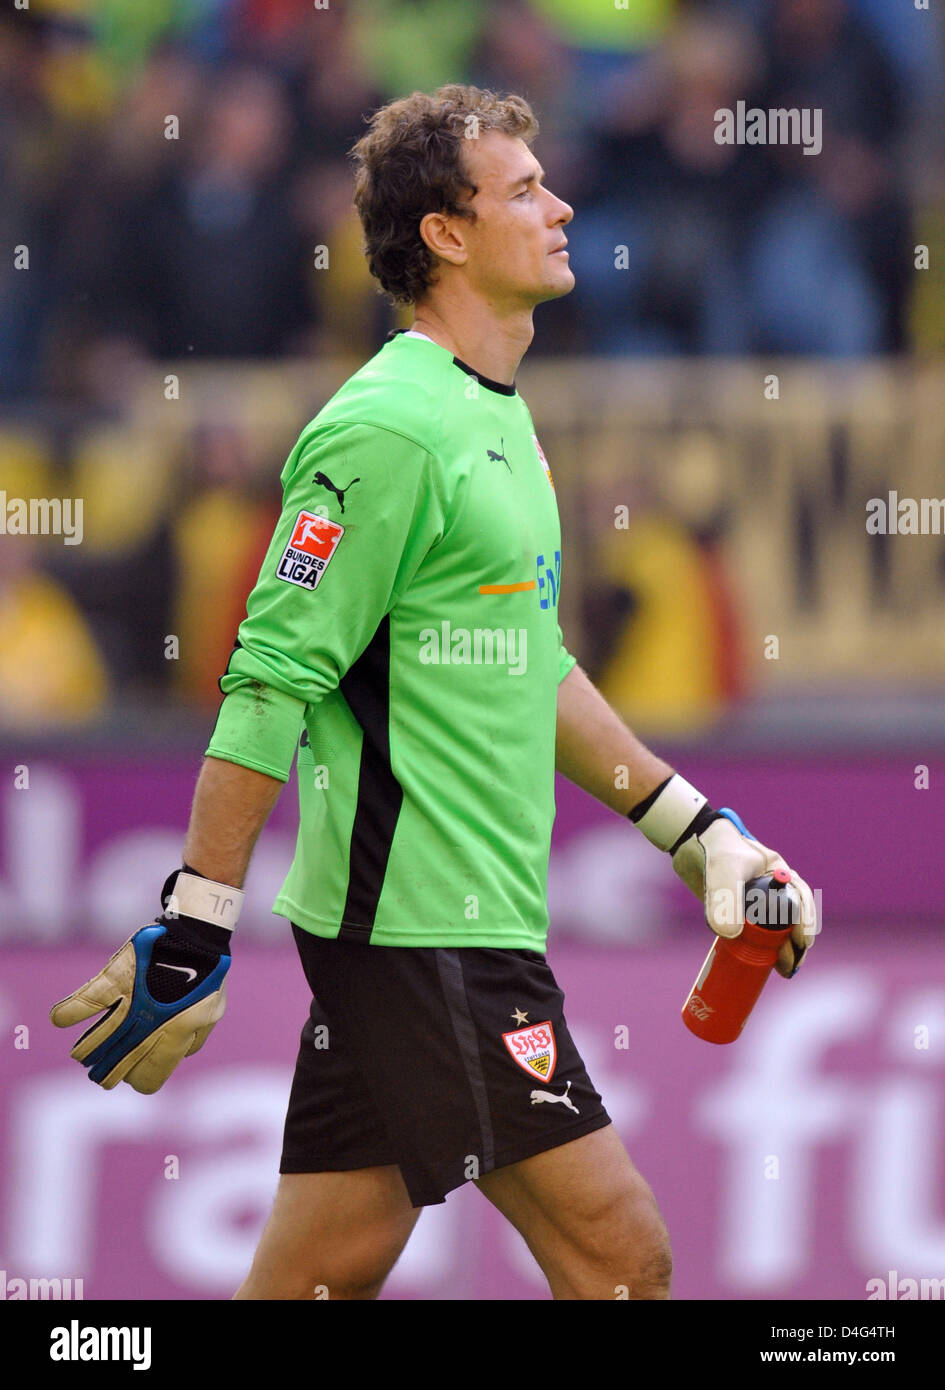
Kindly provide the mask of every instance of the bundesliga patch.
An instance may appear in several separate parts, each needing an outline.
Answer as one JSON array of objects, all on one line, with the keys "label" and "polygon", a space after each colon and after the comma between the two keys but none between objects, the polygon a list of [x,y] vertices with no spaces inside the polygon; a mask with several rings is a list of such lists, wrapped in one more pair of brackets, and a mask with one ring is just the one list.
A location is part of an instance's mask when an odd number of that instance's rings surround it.
[{"label": "bundesliga patch", "polygon": [[557,1058],[556,1045],[551,1021],[541,1023],[502,1034],[506,1046],[513,1059],[529,1074],[546,1082],[550,1080],[555,1068]]},{"label": "bundesliga patch", "polygon": [[554,491],[554,483],[548,462],[536,435],[531,435],[532,439],[535,445],[541,465],[548,479],[549,483]]},{"label": "bundesliga patch", "polygon": [[284,551],[277,567],[277,577],[287,582],[315,590],[346,529],[341,524],[302,509],[299,514],[290,540]]}]

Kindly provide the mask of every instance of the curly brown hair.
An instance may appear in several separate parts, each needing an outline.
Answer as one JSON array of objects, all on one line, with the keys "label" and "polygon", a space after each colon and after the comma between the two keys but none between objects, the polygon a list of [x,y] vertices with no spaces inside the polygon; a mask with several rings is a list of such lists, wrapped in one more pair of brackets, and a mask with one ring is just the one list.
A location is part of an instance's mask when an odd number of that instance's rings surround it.
[{"label": "curly brown hair", "polygon": [[462,155],[465,141],[488,129],[519,137],[529,146],[538,134],[539,124],[527,101],[514,93],[502,98],[492,91],[461,84],[446,84],[429,95],[418,91],[379,108],[369,120],[369,129],[348,154],[356,164],[354,201],[364,230],[363,248],[370,270],[394,305],[413,305],[433,283],[435,257],[420,235],[419,225],[425,214],[436,211],[474,221],[477,214],[458,200],[467,189],[473,198],[478,190],[467,174]]}]

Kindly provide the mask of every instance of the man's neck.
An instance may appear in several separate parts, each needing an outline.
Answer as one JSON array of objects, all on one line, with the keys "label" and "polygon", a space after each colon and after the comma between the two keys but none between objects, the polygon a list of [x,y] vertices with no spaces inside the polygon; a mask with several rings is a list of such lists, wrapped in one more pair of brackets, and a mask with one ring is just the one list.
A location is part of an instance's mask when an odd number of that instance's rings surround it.
[{"label": "man's neck", "polygon": [[428,304],[417,306],[411,329],[427,336],[486,378],[505,385],[513,385],[519,365],[532,340],[534,330],[531,310],[522,310],[506,318],[499,319],[484,309],[481,313],[463,314],[461,320]]}]

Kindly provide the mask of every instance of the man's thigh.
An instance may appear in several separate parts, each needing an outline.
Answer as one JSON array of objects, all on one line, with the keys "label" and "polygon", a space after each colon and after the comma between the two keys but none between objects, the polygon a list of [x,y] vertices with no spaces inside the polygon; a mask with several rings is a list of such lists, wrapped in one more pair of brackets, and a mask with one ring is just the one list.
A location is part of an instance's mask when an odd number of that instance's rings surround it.
[{"label": "man's thigh", "polygon": [[477,1184],[485,1196],[519,1230],[549,1281],[555,1298],[668,1298],[671,1261],[668,1236],[650,1187],[632,1163],[612,1124],[479,1178]]},{"label": "man's thigh", "polygon": [[236,1299],[374,1299],[408,1240],[421,1210],[412,1206],[398,1166],[387,1166],[336,1172],[282,1174],[273,1208],[257,1249],[249,1276],[235,1295]]}]

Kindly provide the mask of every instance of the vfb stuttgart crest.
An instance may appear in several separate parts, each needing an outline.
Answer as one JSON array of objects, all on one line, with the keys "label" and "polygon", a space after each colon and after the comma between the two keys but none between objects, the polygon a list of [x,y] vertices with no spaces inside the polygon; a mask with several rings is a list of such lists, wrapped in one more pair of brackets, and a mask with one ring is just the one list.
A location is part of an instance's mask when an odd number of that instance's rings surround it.
[{"label": "vfb stuttgart crest", "polygon": [[535,445],[541,465],[547,477],[549,483],[553,491],[555,490],[553,479],[548,462],[537,436],[533,434],[531,437]]},{"label": "vfb stuttgart crest", "polygon": [[557,1058],[556,1043],[551,1022],[540,1023],[502,1034],[506,1046],[513,1059],[531,1076],[536,1076],[544,1082],[550,1081],[555,1069]]}]

